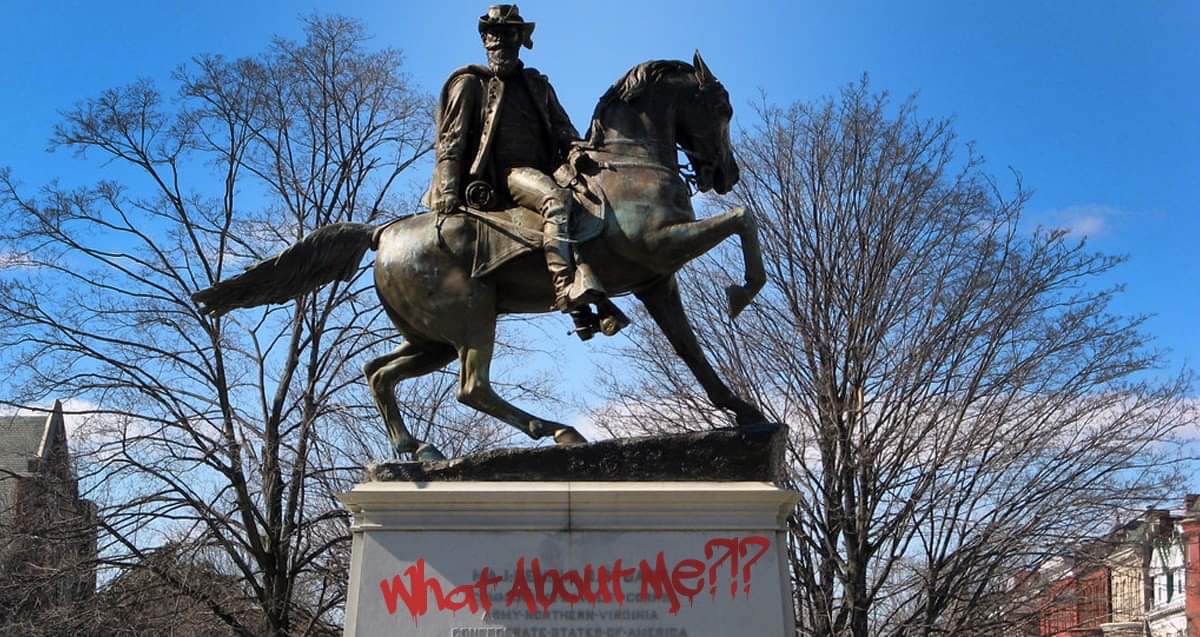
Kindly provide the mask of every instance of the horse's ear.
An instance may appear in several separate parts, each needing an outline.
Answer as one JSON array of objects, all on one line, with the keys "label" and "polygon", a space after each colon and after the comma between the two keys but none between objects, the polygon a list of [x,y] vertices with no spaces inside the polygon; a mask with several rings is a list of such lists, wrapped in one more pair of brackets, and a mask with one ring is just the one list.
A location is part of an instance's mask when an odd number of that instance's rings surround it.
[{"label": "horse's ear", "polygon": [[705,63],[698,49],[696,49],[694,54],[693,65],[695,69],[695,75],[700,86],[705,86],[717,83],[717,80]]}]

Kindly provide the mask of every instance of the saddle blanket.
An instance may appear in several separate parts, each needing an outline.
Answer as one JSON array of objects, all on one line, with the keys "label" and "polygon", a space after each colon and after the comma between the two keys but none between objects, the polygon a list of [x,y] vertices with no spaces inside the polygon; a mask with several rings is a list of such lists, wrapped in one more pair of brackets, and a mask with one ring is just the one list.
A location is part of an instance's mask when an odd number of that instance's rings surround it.
[{"label": "saddle blanket", "polygon": [[[473,222],[475,229],[475,247],[471,278],[486,276],[511,259],[535,250],[541,250],[543,245],[543,217],[538,213],[519,206],[503,210],[486,212],[468,208],[465,213]],[[570,235],[577,244],[596,238],[603,232],[610,206],[602,191],[596,192],[590,189],[583,193],[575,191],[575,204],[570,216]]]}]

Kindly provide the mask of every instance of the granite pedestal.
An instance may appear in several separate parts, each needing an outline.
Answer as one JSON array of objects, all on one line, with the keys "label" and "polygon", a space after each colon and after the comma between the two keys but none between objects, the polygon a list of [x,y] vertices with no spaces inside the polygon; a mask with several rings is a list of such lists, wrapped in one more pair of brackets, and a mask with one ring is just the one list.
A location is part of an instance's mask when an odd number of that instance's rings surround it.
[{"label": "granite pedestal", "polygon": [[[794,633],[784,528],[797,496],[776,486],[782,430],[759,428],[604,442],[573,449],[508,450],[442,463],[388,463],[371,468],[369,480],[341,497],[353,516],[353,557],[345,630],[347,636],[552,637],[665,637],[670,636],[789,635]],[[526,480],[514,480],[505,467],[527,463]],[[709,472],[695,469],[707,456]]]}]

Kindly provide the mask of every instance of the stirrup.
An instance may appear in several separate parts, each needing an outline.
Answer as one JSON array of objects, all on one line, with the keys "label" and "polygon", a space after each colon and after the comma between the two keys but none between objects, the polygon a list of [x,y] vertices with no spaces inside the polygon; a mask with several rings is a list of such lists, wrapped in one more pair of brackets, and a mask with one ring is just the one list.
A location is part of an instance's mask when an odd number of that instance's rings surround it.
[{"label": "stirrup", "polygon": [[597,317],[587,305],[570,311],[571,316],[575,327],[573,331],[582,341],[587,341],[594,337],[597,332],[602,330]]}]

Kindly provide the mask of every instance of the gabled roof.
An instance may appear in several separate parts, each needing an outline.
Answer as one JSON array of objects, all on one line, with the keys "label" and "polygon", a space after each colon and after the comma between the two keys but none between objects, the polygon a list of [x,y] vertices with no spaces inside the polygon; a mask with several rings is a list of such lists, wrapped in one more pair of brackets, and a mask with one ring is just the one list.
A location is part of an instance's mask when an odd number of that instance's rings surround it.
[{"label": "gabled roof", "polygon": [[30,461],[45,458],[59,448],[65,454],[67,441],[61,403],[56,401],[50,413],[44,416],[28,416],[0,415],[0,517],[10,504],[9,493],[13,487],[13,475],[24,476],[30,475]]},{"label": "gabled roof", "polygon": [[42,416],[30,416],[0,415],[0,471],[6,470],[18,473],[27,473],[29,459],[46,459],[59,445],[65,452],[67,439],[61,402],[56,400],[49,414]]},{"label": "gabled roof", "polygon": [[29,461],[42,456],[43,444],[51,432],[50,423],[52,416],[0,416],[0,474],[14,473],[27,474]]}]

